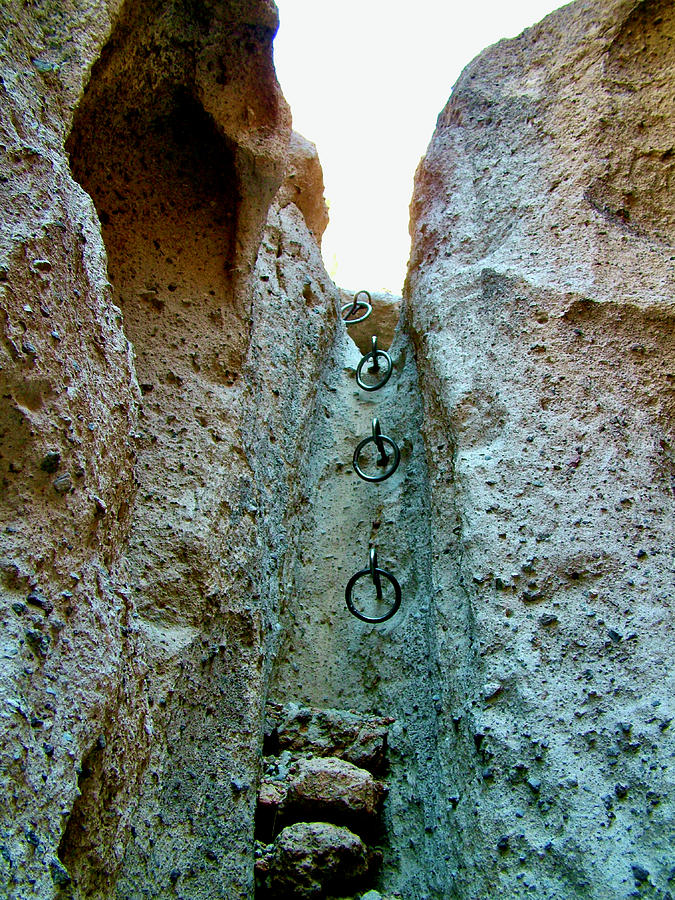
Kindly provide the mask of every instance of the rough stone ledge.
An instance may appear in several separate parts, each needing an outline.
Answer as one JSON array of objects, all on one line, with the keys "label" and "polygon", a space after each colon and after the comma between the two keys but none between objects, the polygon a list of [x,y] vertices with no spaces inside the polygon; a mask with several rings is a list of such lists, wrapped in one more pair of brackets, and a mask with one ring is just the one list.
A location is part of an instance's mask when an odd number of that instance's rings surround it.
[{"label": "rough stone ledge", "polygon": [[266,713],[265,740],[265,751],[267,755],[278,755],[286,749],[292,753],[326,757],[338,757],[375,774],[384,768],[387,746],[387,732],[394,718],[363,714],[352,711],[306,707],[293,703],[284,704],[268,703]]}]

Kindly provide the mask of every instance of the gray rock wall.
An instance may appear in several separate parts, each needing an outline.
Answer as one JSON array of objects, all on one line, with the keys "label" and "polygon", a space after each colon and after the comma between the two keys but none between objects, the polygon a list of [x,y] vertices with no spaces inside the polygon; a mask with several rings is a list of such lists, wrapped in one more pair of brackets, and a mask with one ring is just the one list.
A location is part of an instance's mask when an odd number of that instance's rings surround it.
[{"label": "gray rock wall", "polygon": [[456,848],[455,891],[459,897],[667,897],[673,892],[673,514],[674,206],[673,191],[675,20],[671,2],[581,2],[555,13],[516,39],[491,47],[467,67],[453,91],[417,175],[411,211],[413,245],[406,292],[406,317],[420,372],[430,484],[433,584],[444,715],[443,756],[454,805],[446,840]]}]

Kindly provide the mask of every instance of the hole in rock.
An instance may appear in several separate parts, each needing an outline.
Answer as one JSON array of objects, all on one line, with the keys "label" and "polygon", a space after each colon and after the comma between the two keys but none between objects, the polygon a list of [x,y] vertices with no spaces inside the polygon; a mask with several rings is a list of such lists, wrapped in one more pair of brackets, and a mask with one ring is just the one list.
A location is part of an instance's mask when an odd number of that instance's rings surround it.
[{"label": "hole in rock", "polygon": [[173,47],[176,58],[170,66],[150,39],[157,22],[134,22],[129,11],[93,68],[91,79],[75,115],[72,131],[66,144],[74,177],[92,197],[101,222],[114,298],[124,311],[125,331],[136,349],[138,382],[154,385],[153,405],[169,407],[179,382],[186,394],[195,378],[194,357],[200,355],[199,379],[230,385],[237,377],[247,345],[247,327],[231,301],[239,200],[233,150],[209,114],[201,106],[186,72],[189,60]]}]

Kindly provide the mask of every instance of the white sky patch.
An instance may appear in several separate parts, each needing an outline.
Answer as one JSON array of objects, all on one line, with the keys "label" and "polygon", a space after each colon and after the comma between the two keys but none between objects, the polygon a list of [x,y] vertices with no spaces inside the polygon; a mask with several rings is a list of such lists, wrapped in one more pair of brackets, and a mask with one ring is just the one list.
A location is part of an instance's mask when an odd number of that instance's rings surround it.
[{"label": "white sky patch", "polygon": [[397,0],[276,0],[282,23],[275,42],[275,63],[279,82],[293,112],[294,128],[317,145],[323,169],[331,222],[323,238],[323,255],[328,271],[340,287],[401,292],[409,252],[408,213],[415,169],[431,138],[437,120],[462,69],[485,47],[505,37],[515,36],[561,5],[560,0]]}]

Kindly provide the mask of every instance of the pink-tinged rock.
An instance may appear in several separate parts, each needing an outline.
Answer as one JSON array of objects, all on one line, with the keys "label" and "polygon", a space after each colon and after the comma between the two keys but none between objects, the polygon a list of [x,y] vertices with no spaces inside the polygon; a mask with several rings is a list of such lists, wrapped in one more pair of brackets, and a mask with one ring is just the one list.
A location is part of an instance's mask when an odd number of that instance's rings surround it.
[{"label": "pink-tinged rock", "polygon": [[368,772],[344,760],[330,758],[314,758],[302,760],[297,764],[297,770],[291,777],[285,804],[286,810],[301,810],[307,814],[323,814],[343,816],[353,814],[370,817],[375,816],[386,793],[386,787]]},{"label": "pink-tinged rock", "polygon": [[282,806],[286,796],[287,788],[283,783],[264,780],[261,784],[258,796],[258,802],[261,808],[270,810],[277,809]]},{"label": "pink-tinged rock", "polygon": [[276,201],[283,208],[293,202],[301,212],[309,229],[319,246],[324,232],[328,224],[328,211],[324,195],[323,173],[315,145],[296,132],[292,132],[290,141],[288,166],[284,180],[277,194]]}]

